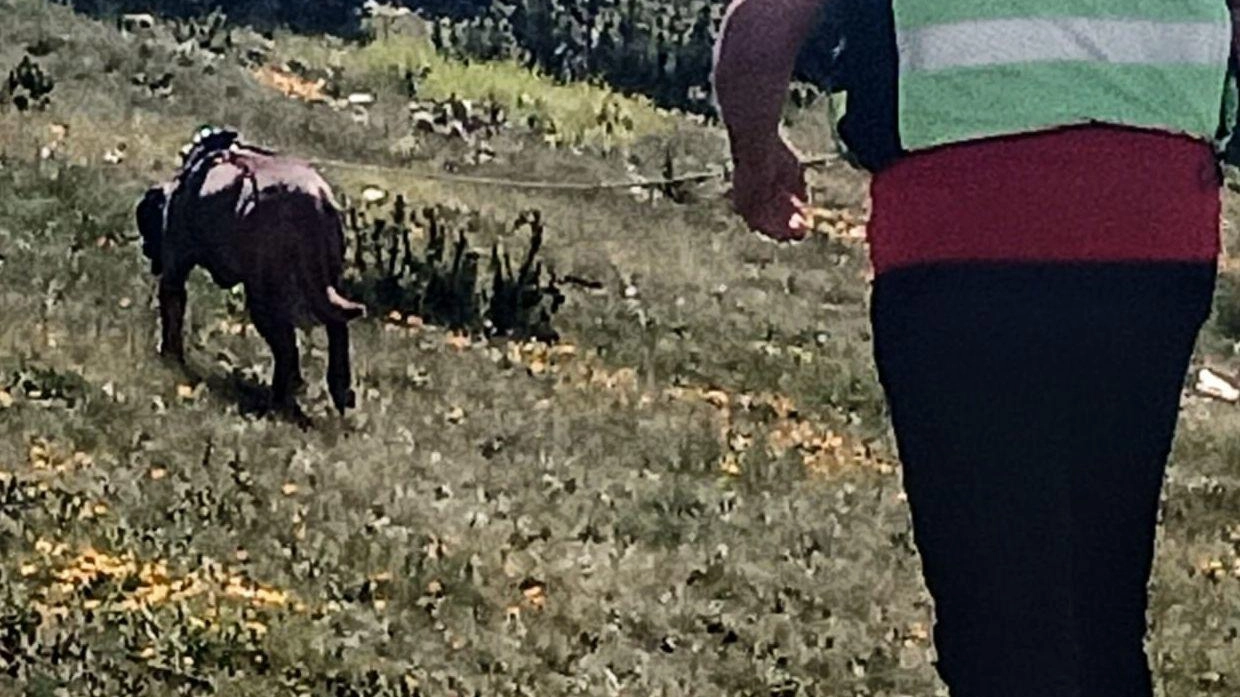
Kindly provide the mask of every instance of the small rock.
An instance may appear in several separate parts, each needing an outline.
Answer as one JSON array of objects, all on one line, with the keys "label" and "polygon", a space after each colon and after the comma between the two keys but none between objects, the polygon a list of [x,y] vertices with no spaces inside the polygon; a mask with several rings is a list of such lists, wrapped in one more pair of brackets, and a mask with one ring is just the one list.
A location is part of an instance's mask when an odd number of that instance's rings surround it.
[{"label": "small rock", "polygon": [[1230,380],[1207,368],[1202,368],[1198,374],[1198,378],[1194,389],[1200,394],[1231,403],[1240,402],[1240,389]]},{"label": "small rock", "polygon": [[466,414],[462,407],[456,406],[449,410],[444,417],[447,422],[451,424],[459,424],[464,421]]},{"label": "small rock", "polygon": [[362,190],[361,197],[366,204],[376,204],[386,200],[388,193],[384,190],[378,187],[373,186],[369,186]]}]

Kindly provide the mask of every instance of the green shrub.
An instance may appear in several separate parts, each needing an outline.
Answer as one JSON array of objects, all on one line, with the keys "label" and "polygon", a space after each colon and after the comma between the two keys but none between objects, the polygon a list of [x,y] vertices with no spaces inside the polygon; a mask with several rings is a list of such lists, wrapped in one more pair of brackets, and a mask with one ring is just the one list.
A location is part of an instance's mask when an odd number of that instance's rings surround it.
[{"label": "green shrub", "polygon": [[[406,4],[428,14],[443,17],[433,34],[437,47],[458,57],[487,59],[512,58],[564,81],[599,79],[623,92],[647,95],[660,106],[709,115],[714,112],[710,91],[713,49],[728,0],[593,0],[584,3],[573,0],[494,0],[487,12],[474,12],[465,17],[437,9],[441,3],[422,0],[404,0]],[[825,16],[812,35],[798,61],[797,78],[819,84],[833,69],[829,56],[838,34],[833,18]]]},{"label": "green shrub", "polygon": [[[416,315],[427,322],[471,333],[554,342],[559,336],[550,324],[565,300],[553,276],[544,283],[542,262],[537,258],[542,246],[544,229],[540,211],[523,212],[511,223],[468,210],[436,204],[413,213],[402,196],[397,196],[389,212],[372,215],[351,205],[346,211],[346,289],[378,314]],[[526,230],[530,239],[522,261],[514,270],[510,251],[495,237],[508,239]],[[492,236],[488,274],[481,268],[482,254],[470,246],[469,237]],[[415,252],[413,237],[425,237],[420,251]],[[489,276],[489,289],[483,285]]]}]

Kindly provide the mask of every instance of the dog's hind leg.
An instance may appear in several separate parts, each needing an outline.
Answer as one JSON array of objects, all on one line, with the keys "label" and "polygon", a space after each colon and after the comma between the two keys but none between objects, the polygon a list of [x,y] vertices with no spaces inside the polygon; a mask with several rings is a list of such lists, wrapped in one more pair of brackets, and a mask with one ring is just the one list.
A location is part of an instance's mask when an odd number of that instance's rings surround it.
[{"label": "dog's hind leg", "polygon": [[300,423],[306,419],[296,402],[296,392],[301,382],[300,359],[295,326],[292,321],[281,313],[274,311],[265,303],[247,292],[251,317],[257,330],[270,346],[274,360],[274,367],[271,388],[272,407],[276,410],[292,417]]},{"label": "dog's hind leg", "polygon": [[355,397],[351,385],[350,349],[349,344],[349,330],[347,322],[329,322],[326,326],[329,344],[329,359],[327,375],[327,382],[330,396],[336,409],[342,414],[349,408],[355,407]]}]

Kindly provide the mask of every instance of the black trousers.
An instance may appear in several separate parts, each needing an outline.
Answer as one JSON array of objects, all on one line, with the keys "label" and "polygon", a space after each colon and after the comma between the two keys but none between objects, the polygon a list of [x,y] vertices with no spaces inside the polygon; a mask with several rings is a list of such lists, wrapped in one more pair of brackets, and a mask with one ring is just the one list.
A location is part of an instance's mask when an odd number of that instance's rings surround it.
[{"label": "black trousers", "polygon": [[938,671],[954,697],[1151,697],[1151,679],[1143,645],[1158,503],[1188,363],[1198,333],[1210,310],[1217,269],[1211,264],[1172,263],[1096,264],[943,265],[891,271],[876,278],[871,299],[876,362],[889,405],[925,579],[935,604]]}]

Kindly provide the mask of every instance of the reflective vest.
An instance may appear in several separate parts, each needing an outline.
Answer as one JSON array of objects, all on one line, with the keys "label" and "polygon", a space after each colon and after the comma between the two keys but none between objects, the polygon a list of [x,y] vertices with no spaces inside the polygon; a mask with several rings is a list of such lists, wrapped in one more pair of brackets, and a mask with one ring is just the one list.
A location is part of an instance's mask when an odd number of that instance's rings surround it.
[{"label": "reflective vest", "polygon": [[845,147],[866,169],[879,169],[904,153],[970,140],[1091,123],[1104,123],[1174,132],[1212,142],[1221,153],[1235,121],[1235,81],[1229,66],[1232,24],[1225,0],[836,0],[853,6],[844,12],[842,67],[848,106],[838,126]]}]

